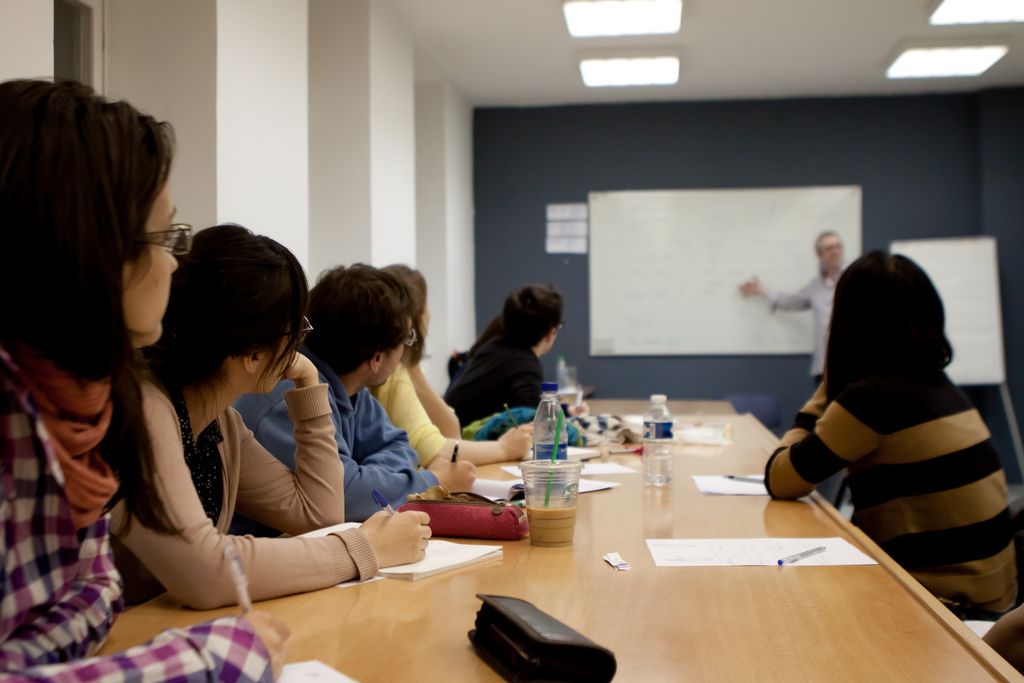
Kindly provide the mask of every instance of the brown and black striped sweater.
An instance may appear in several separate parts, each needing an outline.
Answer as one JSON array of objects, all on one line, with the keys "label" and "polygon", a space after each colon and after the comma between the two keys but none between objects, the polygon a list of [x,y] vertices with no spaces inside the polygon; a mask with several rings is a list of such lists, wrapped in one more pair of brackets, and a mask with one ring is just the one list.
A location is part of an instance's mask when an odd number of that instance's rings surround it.
[{"label": "brown and black striped sweater", "polygon": [[983,420],[964,394],[941,372],[928,379],[901,375],[878,376],[851,384],[827,407],[823,384],[799,414],[796,422],[766,466],[766,485],[773,498],[795,499],[810,493],[816,485],[845,467],[855,511],[853,521],[885,551],[936,596],[999,611],[1011,606],[1015,596],[1016,567],[1007,506],[1007,489],[1004,474]]}]

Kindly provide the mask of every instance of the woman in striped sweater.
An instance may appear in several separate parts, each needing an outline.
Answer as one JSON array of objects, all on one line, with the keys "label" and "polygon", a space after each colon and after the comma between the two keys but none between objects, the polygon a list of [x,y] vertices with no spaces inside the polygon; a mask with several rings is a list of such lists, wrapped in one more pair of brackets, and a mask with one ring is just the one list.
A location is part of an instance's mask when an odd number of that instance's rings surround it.
[{"label": "woman in striped sweater", "polygon": [[960,613],[973,608],[1001,612],[1014,604],[1016,568],[1008,514],[1006,481],[988,431],[977,410],[943,372],[953,354],[945,334],[943,304],[927,275],[910,259],[874,251],[855,261],[837,283],[823,382],[767,464],[765,481],[773,498],[795,499],[809,494],[817,484],[845,467],[855,510],[853,521],[930,591]]}]

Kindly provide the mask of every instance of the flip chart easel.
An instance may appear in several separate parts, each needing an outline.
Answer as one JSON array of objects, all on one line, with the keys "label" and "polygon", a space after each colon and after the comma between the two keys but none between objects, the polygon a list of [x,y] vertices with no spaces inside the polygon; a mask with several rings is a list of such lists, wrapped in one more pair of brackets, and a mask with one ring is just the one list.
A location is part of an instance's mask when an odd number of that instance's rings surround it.
[{"label": "flip chart easel", "polygon": [[890,253],[903,255],[915,261],[929,276],[942,298],[946,317],[946,333],[953,348],[953,361],[945,371],[956,384],[967,386],[998,385],[1019,465],[1024,473],[1024,448],[1006,380],[996,238],[987,236],[894,241],[890,244]]}]

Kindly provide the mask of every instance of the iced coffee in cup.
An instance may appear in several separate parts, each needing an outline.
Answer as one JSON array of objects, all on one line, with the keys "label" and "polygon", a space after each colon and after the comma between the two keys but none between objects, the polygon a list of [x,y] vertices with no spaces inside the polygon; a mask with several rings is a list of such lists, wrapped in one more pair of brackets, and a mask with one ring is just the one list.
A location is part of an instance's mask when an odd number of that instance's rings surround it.
[{"label": "iced coffee in cup", "polygon": [[526,509],[530,531],[531,545],[542,547],[560,547],[572,545],[576,518],[579,481],[583,463],[575,461],[557,460],[530,460],[518,464],[524,479]]}]

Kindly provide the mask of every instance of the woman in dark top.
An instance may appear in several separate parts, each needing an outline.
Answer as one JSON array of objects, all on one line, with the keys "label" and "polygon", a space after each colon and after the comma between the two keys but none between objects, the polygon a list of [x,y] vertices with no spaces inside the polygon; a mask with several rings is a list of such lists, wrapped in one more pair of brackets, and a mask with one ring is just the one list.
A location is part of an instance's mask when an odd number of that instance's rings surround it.
[{"label": "woman in dark top", "polygon": [[552,286],[530,285],[514,292],[506,299],[503,315],[503,335],[484,344],[450,386],[444,397],[445,402],[454,409],[463,426],[503,410],[503,405],[536,407],[539,402],[543,371],[539,358],[550,350],[562,324],[563,301],[561,296]]},{"label": "woman in dark top", "polygon": [[936,596],[962,614],[972,608],[1001,612],[1014,604],[1016,567],[1007,509],[1007,484],[987,429],[976,409],[943,372],[953,354],[944,333],[943,303],[925,273],[909,259],[877,251],[862,256],[846,270],[837,285],[823,382],[766,466],[766,485],[773,498],[795,499],[811,493],[817,483],[846,468],[856,524]]}]

